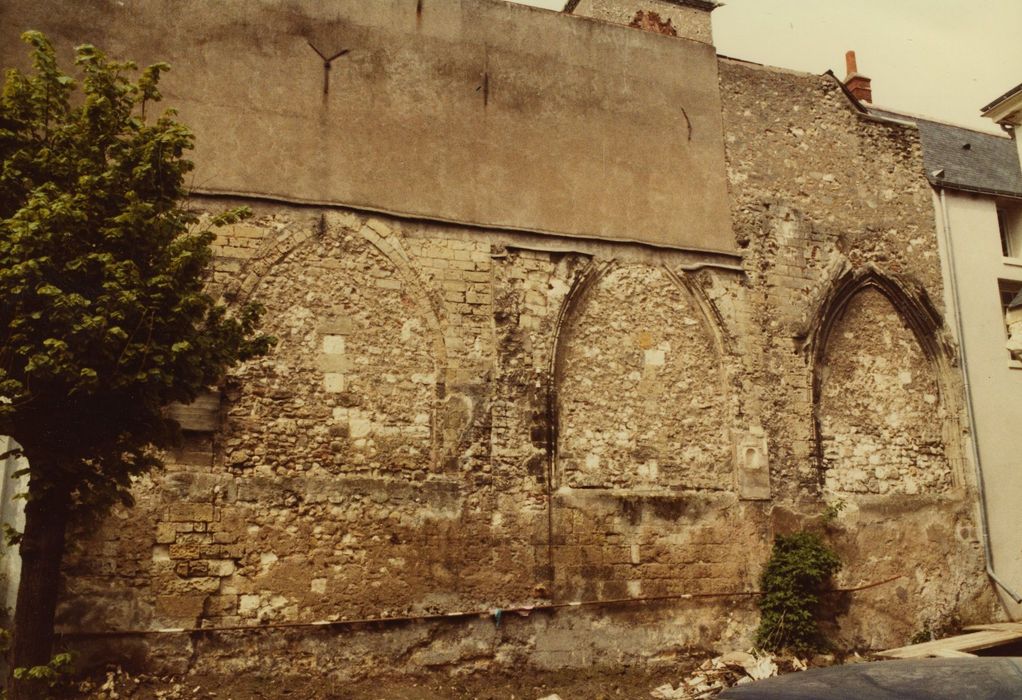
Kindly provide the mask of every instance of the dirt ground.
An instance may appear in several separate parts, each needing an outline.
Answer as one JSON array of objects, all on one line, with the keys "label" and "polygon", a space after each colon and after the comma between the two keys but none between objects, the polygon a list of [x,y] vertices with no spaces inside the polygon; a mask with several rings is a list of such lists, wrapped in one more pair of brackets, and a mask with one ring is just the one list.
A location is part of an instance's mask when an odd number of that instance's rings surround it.
[{"label": "dirt ground", "polygon": [[[115,668],[78,683],[76,689],[62,696],[82,700],[293,700],[553,700],[550,695],[565,700],[650,700],[652,691],[669,684],[684,693],[668,696],[705,699],[738,682],[751,682],[741,664],[750,661],[768,664],[766,675],[791,672],[815,666],[827,666],[843,661],[831,655],[820,655],[804,662],[791,657],[754,657],[746,653],[734,652],[718,657],[683,657],[671,663],[649,667],[597,667],[579,670],[538,671],[533,669],[466,672],[452,673],[444,671],[414,676],[398,675],[345,683],[304,675],[243,674],[234,676],[197,674],[181,677],[133,676]],[[846,663],[859,663],[867,659],[854,655],[842,660]]]},{"label": "dirt ground", "polygon": [[142,700],[190,700],[194,699],[239,700],[296,699],[309,700],[537,700],[555,694],[564,700],[614,700],[649,699],[651,690],[666,683],[678,684],[694,670],[700,661],[695,660],[656,670],[624,668],[611,670],[539,672],[529,671],[518,674],[502,672],[450,676],[446,672],[414,677],[392,677],[339,685],[319,678],[248,675],[233,677],[195,675],[182,678],[131,677],[121,673],[84,684],[79,691],[66,697],[108,700],[127,698]]}]

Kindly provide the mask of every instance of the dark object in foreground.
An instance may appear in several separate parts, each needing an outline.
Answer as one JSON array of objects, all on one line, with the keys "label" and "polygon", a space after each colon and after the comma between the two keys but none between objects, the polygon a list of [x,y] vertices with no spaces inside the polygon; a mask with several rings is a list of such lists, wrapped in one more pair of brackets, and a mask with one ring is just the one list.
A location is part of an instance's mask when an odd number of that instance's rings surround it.
[{"label": "dark object in foreground", "polygon": [[831,667],[786,675],[732,688],[718,695],[719,700],[962,700],[1009,700],[1022,698],[1022,658],[934,658],[890,661]]}]

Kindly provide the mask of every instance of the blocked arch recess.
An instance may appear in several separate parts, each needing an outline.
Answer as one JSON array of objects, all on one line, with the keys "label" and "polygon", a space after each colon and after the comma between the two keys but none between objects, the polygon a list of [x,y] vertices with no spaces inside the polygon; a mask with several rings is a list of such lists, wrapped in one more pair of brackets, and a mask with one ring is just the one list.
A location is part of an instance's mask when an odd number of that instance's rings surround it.
[{"label": "blocked arch recess", "polygon": [[930,366],[946,416],[942,430],[945,455],[950,469],[953,489],[963,486],[963,448],[960,423],[961,407],[953,363],[954,351],[946,339],[942,317],[923,288],[916,282],[899,276],[889,275],[874,266],[870,265],[856,271],[847,266],[836,276],[807,326],[803,350],[806,354],[812,381],[813,433],[814,458],[819,484],[823,486],[824,470],[821,424],[818,410],[822,396],[822,374],[820,370],[831,335],[844,316],[850,301],[862,291],[876,290],[886,299],[909,328]]},{"label": "blocked arch recess", "polygon": [[223,298],[233,305],[243,305],[252,298],[272,269],[287,259],[302,246],[325,234],[330,228],[362,237],[382,259],[392,266],[410,291],[418,313],[424,318],[429,326],[433,353],[436,391],[431,418],[434,469],[441,463],[445,448],[436,425],[441,406],[447,398],[447,384],[448,362],[443,326],[444,317],[441,304],[411,264],[412,259],[390,227],[378,220],[366,221],[358,228],[335,224],[331,228],[329,213],[320,217],[318,230],[284,231],[264,248],[259,256],[251,261],[241,282],[226,291]]},{"label": "blocked arch recess", "polygon": [[[593,257],[576,277],[560,308],[556,321],[553,348],[550,358],[547,395],[549,424],[547,453],[548,457],[547,482],[551,489],[559,488],[562,484],[559,454],[561,411],[559,389],[565,370],[569,332],[568,328],[584,309],[592,291],[602,278],[619,266],[617,259],[600,260]],[[675,285],[688,299],[695,316],[699,319],[702,331],[712,342],[716,354],[719,385],[724,406],[730,411],[731,404],[728,383],[725,378],[724,359],[732,349],[719,312],[698,285],[694,284],[684,275],[679,275],[665,265],[659,268],[670,283]]]}]

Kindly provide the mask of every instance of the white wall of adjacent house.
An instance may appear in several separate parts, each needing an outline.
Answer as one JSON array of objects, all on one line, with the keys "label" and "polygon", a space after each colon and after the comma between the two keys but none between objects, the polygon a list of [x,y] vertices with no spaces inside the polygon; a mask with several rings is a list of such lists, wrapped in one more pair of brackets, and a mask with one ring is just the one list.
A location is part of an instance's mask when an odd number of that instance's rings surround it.
[{"label": "white wall of adjacent house", "polygon": [[[957,306],[961,311],[961,324],[980,461],[986,486],[986,500],[994,568],[999,578],[1017,592],[1022,591],[1022,549],[1018,537],[1018,514],[1022,504],[1022,362],[1011,357],[1005,308],[1011,297],[1022,288],[1022,245],[1008,246],[1010,255],[1005,256],[1001,225],[1005,220],[1004,207],[1011,209],[1012,203],[985,196],[945,190],[945,202],[951,242],[950,256],[942,239],[941,252],[946,266],[953,263],[958,292],[956,305],[950,281],[945,273],[945,299],[949,310]],[[1022,606],[1015,605],[1005,596],[1001,596],[1013,617],[1022,617]],[[944,217],[939,197],[935,196],[938,224],[943,227]]]},{"label": "white wall of adjacent house", "polygon": [[[0,523],[22,533],[24,526],[24,500],[13,498],[19,493],[25,492],[27,488],[27,476],[13,476],[27,465],[26,461],[19,457],[8,457],[0,461],[2,472],[0,479]],[[13,612],[15,604],[21,569],[20,557],[17,545],[8,545],[6,536],[0,532],[0,600],[7,611]],[[16,447],[16,443],[8,437],[0,435],[0,456]]]}]

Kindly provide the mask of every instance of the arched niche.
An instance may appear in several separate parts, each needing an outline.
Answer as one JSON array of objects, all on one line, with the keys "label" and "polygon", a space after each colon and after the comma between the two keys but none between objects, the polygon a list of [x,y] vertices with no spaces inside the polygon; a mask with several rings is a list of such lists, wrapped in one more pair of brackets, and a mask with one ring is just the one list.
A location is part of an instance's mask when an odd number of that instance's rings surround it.
[{"label": "arched niche", "polygon": [[558,484],[574,488],[603,488],[652,490],[724,490],[732,487],[732,456],[727,417],[727,403],[720,361],[721,345],[692,290],[668,270],[658,267],[594,262],[579,278],[562,311],[554,359],[555,413],[555,478]]},{"label": "arched niche", "polygon": [[910,282],[887,276],[872,268],[857,272],[847,271],[838,278],[815,318],[816,329],[810,341],[816,458],[822,484],[829,492],[855,494],[903,494],[942,493],[960,484],[960,451],[958,443],[958,403],[951,372],[948,349],[941,336],[941,318],[922,290]]},{"label": "arched niche", "polygon": [[442,334],[428,294],[421,286],[396,237],[385,225],[368,223],[357,230],[341,226],[328,226],[317,236],[295,238],[295,244],[275,254],[275,261],[263,271],[247,298],[266,307],[262,329],[279,340],[269,355],[241,368],[240,397],[233,403],[229,428],[245,443],[240,461],[227,454],[227,463],[241,466],[262,463],[281,469],[305,470],[316,467],[343,474],[422,476],[437,469],[439,446],[436,411],[444,392]]}]

